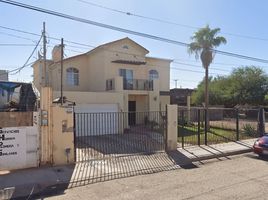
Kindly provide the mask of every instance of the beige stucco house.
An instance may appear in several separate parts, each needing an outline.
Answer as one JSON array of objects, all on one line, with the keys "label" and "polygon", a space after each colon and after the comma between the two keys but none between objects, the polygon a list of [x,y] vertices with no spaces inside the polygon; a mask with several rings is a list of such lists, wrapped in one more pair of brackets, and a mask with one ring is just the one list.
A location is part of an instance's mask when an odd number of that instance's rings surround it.
[{"label": "beige stucco house", "polygon": [[[171,60],[150,57],[146,56],[149,51],[129,38],[122,39],[101,45],[86,53],[63,59],[63,94],[68,100],[76,103],[76,107],[78,111],[85,110],[110,112],[111,111],[121,112],[136,111],[154,111],[165,110],[165,106],[170,103],[169,89],[170,77],[170,66]],[[48,77],[48,82],[53,90],[53,98],[59,97],[61,84],[60,79],[61,75],[60,58],[61,53],[60,46],[55,46],[52,53],[52,59],[47,61]],[[38,60],[33,64],[34,74],[34,85],[40,90],[42,79],[42,74],[43,60]]]}]

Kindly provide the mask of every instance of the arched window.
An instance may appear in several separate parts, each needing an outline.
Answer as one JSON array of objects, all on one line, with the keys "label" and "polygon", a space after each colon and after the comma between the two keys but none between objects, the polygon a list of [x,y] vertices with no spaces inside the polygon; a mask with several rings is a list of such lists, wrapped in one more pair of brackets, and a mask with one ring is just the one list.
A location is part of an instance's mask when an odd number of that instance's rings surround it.
[{"label": "arched window", "polygon": [[72,86],[78,86],[79,84],[79,70],[75,68],[71,68],[73,67],[69,68],[66,70],[67,74],[66,79],[67,85]]},{"label": "arched window", "polygon": [[159,78],[159,74],[158,74],[157,70],[150,70],[149,73],[149,80],[158,79]]}]

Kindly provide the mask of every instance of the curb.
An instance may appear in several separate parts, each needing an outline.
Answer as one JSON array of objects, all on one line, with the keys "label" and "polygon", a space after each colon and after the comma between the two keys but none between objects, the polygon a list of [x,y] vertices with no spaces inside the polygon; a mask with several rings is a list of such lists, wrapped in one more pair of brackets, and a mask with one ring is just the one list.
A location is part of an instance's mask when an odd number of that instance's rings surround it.
[{"label": "curb", "polygon": [[218,158],[230,156],[242,154],[252,152],[252,149],[250,148],[248,149],[239,150],[235,151],[232,151],[224,153],[211,155],[199,157],[197,158],[191,158],[189,159],[193,162],[196,162],[206,160]]}]

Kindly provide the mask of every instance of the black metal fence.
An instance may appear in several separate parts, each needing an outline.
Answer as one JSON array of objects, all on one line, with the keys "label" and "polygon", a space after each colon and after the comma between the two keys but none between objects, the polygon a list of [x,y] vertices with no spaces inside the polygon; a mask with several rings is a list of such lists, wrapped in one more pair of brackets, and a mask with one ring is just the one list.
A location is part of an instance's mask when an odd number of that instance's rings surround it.
[{"label": "black metal fence", "polygon": [[75,153],[77,162],[99,159],[104,159],[114,157],[124,156],[132,154],[147,154],[165,150],[166,144],[166,112],[154,111],[156,112],[128,112],[94,113],[75,113],[74,119],[75,127],[75,146],[76,151]]},{"label": "black metal fence", "polygon": [[[197,107],[193,107],[189,109],[185,107],[178,107],[178,141],[181,146],[200,145],[205,144],[205,145],[228,142],[231,141],[237,141],[243,139],[255,138],[259,136],[258,129],[258,117],[259,109],[244,109],[222,108],[209,108],[207,113],[204,108]],[[208,114],[208,123],[205,119]]]}]

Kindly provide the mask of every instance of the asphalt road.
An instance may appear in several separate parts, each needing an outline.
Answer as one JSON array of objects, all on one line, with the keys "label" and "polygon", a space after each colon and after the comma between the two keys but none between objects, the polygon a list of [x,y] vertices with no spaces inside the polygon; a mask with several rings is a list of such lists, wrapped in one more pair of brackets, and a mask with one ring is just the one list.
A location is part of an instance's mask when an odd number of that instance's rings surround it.
[{"label": "asphalt road", "polygon": [[50,200],[59,199],[66,200],[77,199],[104,200],[109,199],[113,200],[128,199],[143,200],[184,199],[244,199],[267,199],[268,177],[268,160],[259,159],[258,157],[251,153],[227,158],[219,160],[212,160],[201,163],[194,163],[196,167],[189,167],[189,169],[180,169],[153,174],[120,179],[100,183],[92,184],[67,190],[63,193],[56,196],[45,198]]}]

